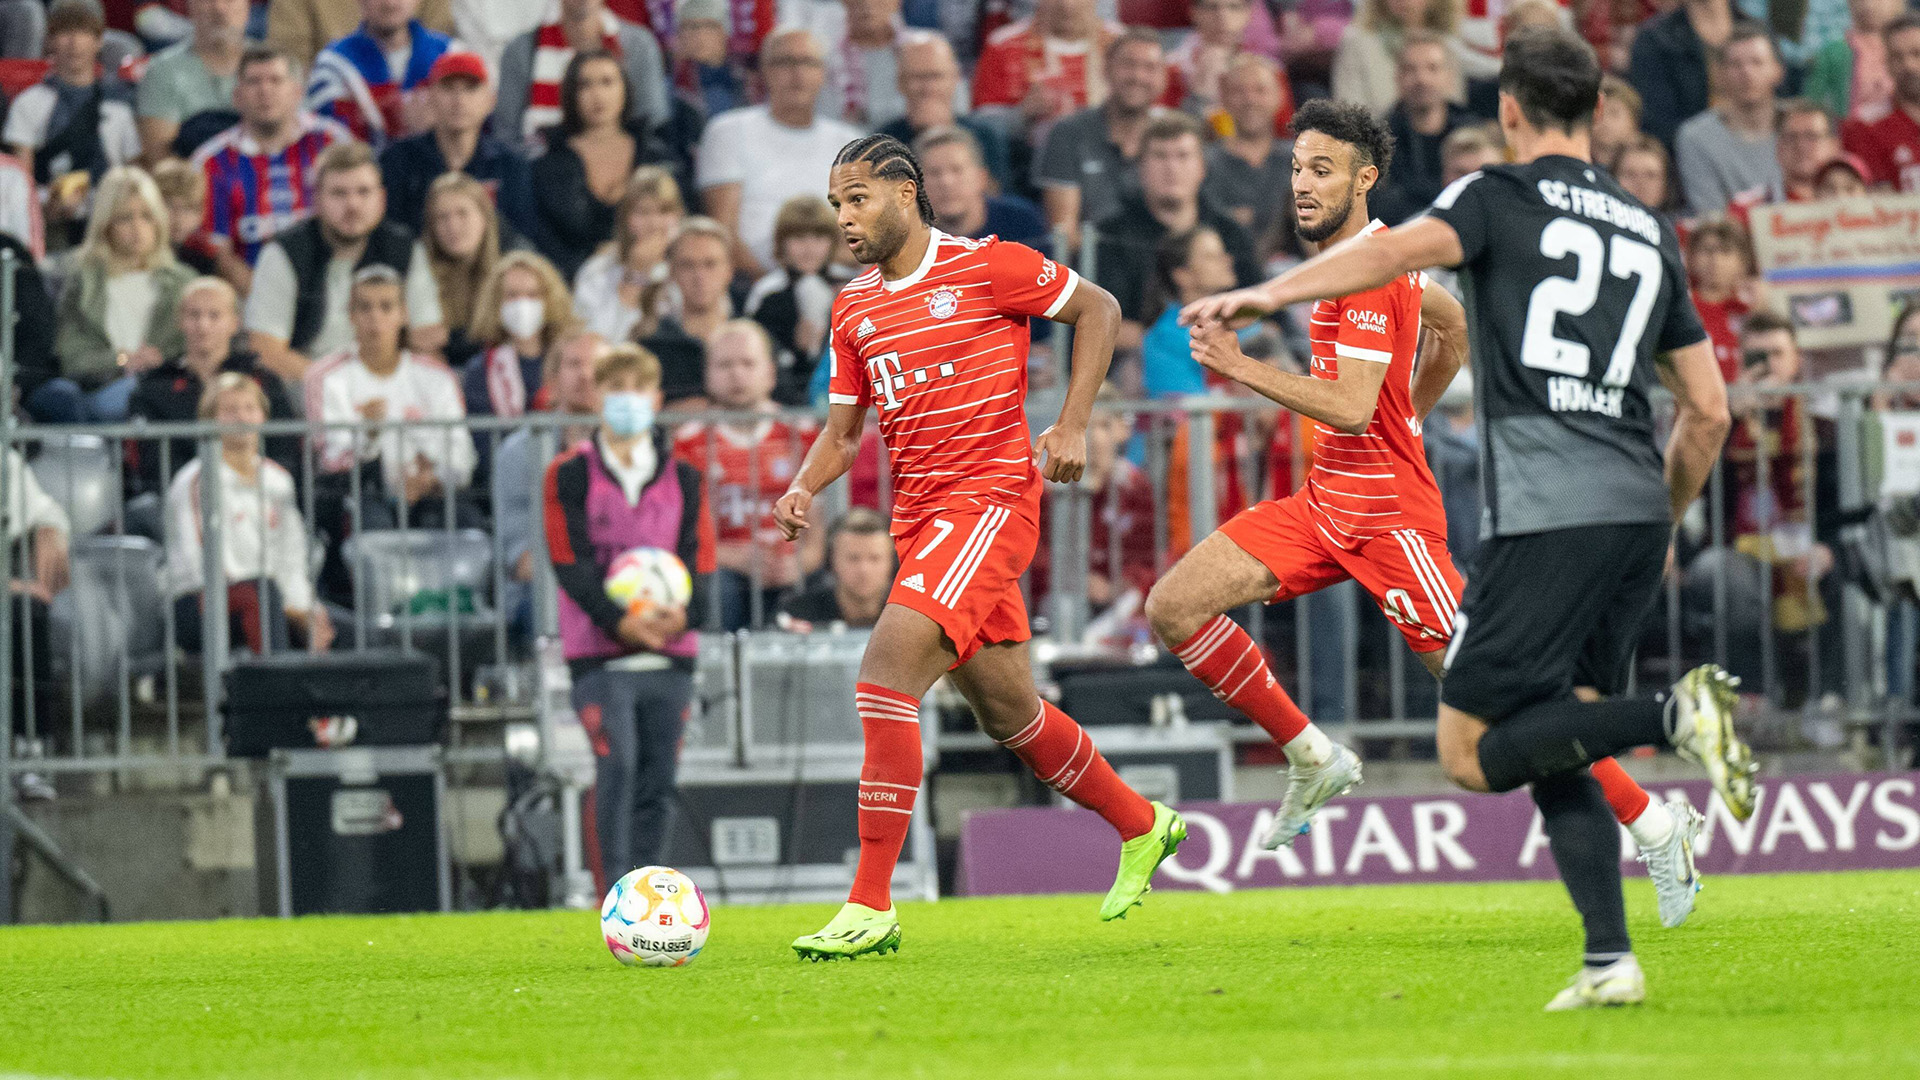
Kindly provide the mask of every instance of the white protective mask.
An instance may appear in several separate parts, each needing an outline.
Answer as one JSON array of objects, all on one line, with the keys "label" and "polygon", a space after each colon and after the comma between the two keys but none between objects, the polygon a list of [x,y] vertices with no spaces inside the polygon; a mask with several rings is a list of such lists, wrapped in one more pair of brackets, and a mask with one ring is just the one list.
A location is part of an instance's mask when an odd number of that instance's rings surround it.
[{"label": "white protective mask", "polygon": [[505,300],[501,305],[500,316],[501,325],[507,332],[517,338],[531,338],[539,334],[545,323],[545,304],[540,298],[523,297]]}]

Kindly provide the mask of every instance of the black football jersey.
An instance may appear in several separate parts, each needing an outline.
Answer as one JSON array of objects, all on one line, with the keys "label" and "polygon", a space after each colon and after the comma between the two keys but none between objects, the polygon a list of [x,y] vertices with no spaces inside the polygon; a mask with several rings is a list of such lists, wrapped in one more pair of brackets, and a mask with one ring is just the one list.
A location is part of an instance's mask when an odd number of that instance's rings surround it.
[{"label": "black football jersey", "polygon": [[1690,300],[1677,236],[1668,222],[1629,195],[1600,167],[1571,157],[1547,156],[1526,164],[1490,167],[1462,178],[1443,191],[1429,212],[1457,232],[1465,255],[1459,269],[1468,320],[1482,470],[1484,536],[1517,535],[1585,525],[1667,522],[1671,512],[1649,398],[1656,355],[1699,343],[1706,335]]}]

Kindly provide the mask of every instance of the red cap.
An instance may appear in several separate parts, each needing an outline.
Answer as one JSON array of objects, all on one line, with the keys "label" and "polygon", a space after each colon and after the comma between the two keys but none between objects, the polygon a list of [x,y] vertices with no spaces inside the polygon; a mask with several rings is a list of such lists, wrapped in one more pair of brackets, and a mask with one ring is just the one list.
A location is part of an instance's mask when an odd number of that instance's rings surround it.
[{"label": "red cap", "polygon": [[449,51],[440,56],[431,67],[427,82],[434,84],[451,77],[467,78],[483,84],[489,81],[484,61],[476,53],[461,51]]},{"label": "red cap", "polygon": [[1814,175],[1815,184],[1833,168],[1846,168],[1856,173],[1863,183],[1870,185],[1875,181],[1872,171],[1861,156],[1851,153],[1842,153],[1820,164]]}]

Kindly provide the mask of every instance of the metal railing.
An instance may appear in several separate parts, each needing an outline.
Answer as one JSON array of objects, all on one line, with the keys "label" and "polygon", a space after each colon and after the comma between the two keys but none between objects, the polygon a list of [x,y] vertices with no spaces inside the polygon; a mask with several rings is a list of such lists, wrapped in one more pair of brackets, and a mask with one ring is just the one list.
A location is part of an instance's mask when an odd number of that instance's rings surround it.
[{"label": "metal railing", "polygon": [[[1912,605],[1877,600],[1852,576],[1851,552],[1870,518],[1864,445],[1875,387],[1808,385],[1757,392],[1763,435],[1771,402],[1793,402],[1806,436],[1782,451],[1725,457],[1680,533],[1679,562],[1641,652],[1641,672],[1664,679],[1709,658],[1740,671],[1763,704],[1858,725],[1911,719],[1911,684],[1885,643],[1911,642]],[[152,575],[163,563],[164,528],[153,542],[151,490],[129,498],[128,445],[158,454],[160,478],[176,471],[175,439],[190,441],[200,456],[217,454],[217,424],[139,424],[4,428],[5,445],[36,458],[35,473],[73,520],[73,585],[51,604],[59,655],[36,635],[32,596],[14,594],[15,617],[0,621],[0,690],[22,680],[22,743],[32,754],[0,765],[13,771],[204,767],[221,762],[220,677],[240,650],[214,603],[196,642],[182,639],[172,597]],[[1030,597],[1047,655],[1160,658],[1138,608],[1142,588],[1235,508],[1297,488],[1310,459],[1296,419],[1256,400],[1211,398],[1100,406],[1126,419],[1106,485],[1048,486],[1045,542],[1046,592]],[[536,445],[525,489],[441,490],[431,527],[415,521],[423,507],[396,506],[397,543],[376,547],[367,533],[326,537],[320,567],[346,565],[347,590],[334,592],[339,650],[393,646],[426,650],[441,658],[457,721],[511,720],[532,715],[536,641],[556,632],[555,591],[543,528],[531,529],[531,580],[519,581],[501,529],[464,530],[457,500],[477,498],[495,511],[516,497],[538,523],[544,466],[587,417],[536,416],[409,424],[456,439],[472,433],[495,442],[517,431]],[[1434,686],[1372,603],[1348,588],[1244,614],[1252,632],[1269,646],[1282,679],[1313,715],[1387,737],[1428,730]],[[215,470],[204,470],[197,509],[204,597],[226,595],[228,523]],[[363,472],[324,473],[310,437],[302,439],[295,485],[309,531],[331,497],[361,505]],[[781,443],[746,448],[742,515],[750,545],[777,544],[764,527],[774,490],[761,487],[765,454],[794,458],[797,448]],[[756,553],[744,561],[753,606],[745,628],[769,628],[767,558]],[[663,418],[694,423],[716,447],[729,420],[748,430],[764,415],[708,413]],[[267,437],[347,428],[369,437],[377,425],[283,421],[261,427]],[[1795,574],[1792,566],[1817,544],[1837,554],[1825,574]],[[260,626],[275,622],[264,588],[253,594]],[[717,576],[705,630],[722,628]],[[830,517],[845,506],[845,482],[826,500]],[[18,629],[25,663],[15,668],[8,638]],[[58,678],[51,684],[32,676],[43,655]],[[884,470],[863,487],[885,497]],[[1109,583],[1098,597],[1089,587],[1095,573]],[[1123,511],[1149,504],[1150,521]],[[10,580],[32,575],[9,561]],[[1449,503],[1473,493],[1444,490]],[[0,509],[15,510],[0,486]],[[1798,552],[1780,538],[1803,537]]]}]

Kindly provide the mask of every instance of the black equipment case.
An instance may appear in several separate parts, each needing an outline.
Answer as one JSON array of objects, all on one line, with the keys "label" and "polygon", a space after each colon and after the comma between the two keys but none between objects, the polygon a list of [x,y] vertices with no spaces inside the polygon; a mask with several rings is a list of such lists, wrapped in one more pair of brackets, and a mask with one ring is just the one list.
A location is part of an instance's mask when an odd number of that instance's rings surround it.
[{"label": "black equipment case", "polygon": [[448,706],[433,659],[423,654],[392,651],[316,653],[288,652],[237,661],[225,676],[228,754],[238,757],[263,757],[276,749],[307,749],[348,746],[413,746],[439,743],[447,722]]}]

